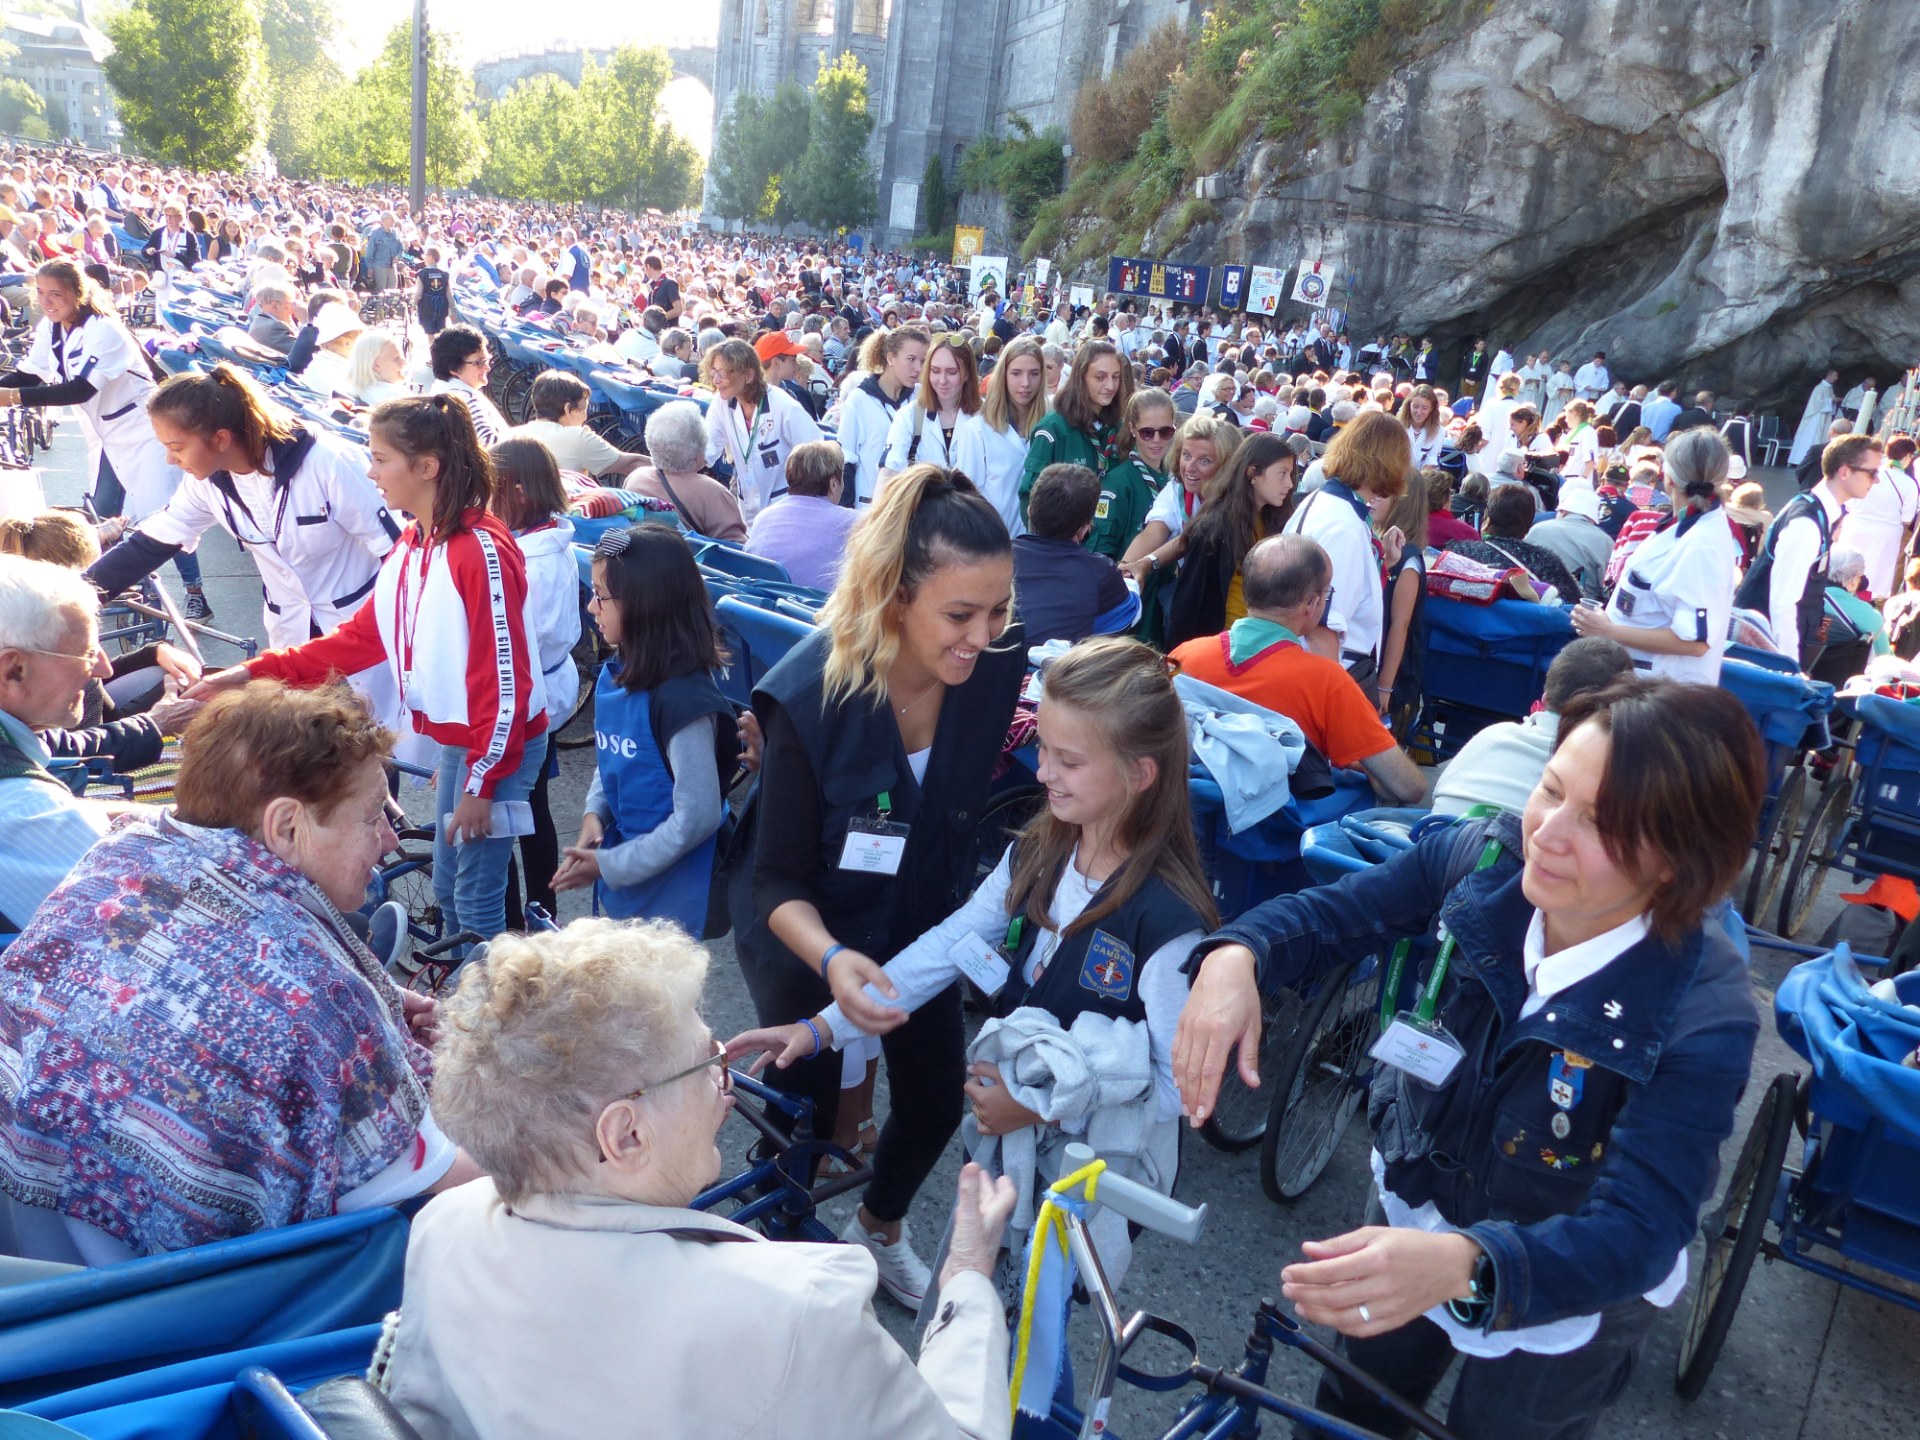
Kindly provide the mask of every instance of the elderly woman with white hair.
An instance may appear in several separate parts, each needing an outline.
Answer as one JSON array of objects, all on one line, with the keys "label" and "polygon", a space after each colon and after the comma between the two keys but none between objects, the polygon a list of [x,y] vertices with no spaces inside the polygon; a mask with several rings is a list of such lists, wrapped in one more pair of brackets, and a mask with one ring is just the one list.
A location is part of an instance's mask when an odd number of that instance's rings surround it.
[{"label": "elderly woman with white hair", "polygon": [[406,362],[398,341],[391,332],[383,329],[363,330],[353,344],[342,389],[369,407],[394,399],[404,398],[412,393],[405,376]]},{"label": "elderly woman with white hair", "polygon": [[715,1137],[733,1101],[724,1051],[696,1010],[708,964],[706,952],[672,924],[589,918],[547,935],[501,937],[448,1004],[436,1057],[435,1116],[490,1176],[441,1195],[413,1221],[403,1300],[383,1383],[423,1440],[503,1440],[534,1435],[643,1435],[659,1440],[709,1440],[715,1436],[1004,1437],[1010,1432],[1005,1319],[989,1273],[1015,1194],[970,1164],[963,1172],[939,1315],[925,1336],[917,1366],[880,1326],[872,1308],[876,1264],[862,1246],[767,1242],[755,1232],[688,1206],[721,1172]]},{"label": "elderly woman with white hair", "polygon": [[709,441],[708,425],[697,404],[685,400],[671,402],[649,415],[643,440],[653,465],[633,472],[626,482],[626,488],[672,504],[683,526],[690,531],[736,545],[746,540],[747,525],[740,502],[729,487],[702,473]]}]

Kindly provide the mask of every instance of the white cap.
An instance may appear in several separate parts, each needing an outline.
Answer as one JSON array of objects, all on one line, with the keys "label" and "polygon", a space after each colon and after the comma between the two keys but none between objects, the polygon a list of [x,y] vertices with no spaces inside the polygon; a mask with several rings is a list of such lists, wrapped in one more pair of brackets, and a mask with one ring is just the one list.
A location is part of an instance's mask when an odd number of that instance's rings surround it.
[{"label": "white cap", "polygon": [[1729,469],[1729,481],[1737,481],[1745,479],[1748,473],[1748,466],[1743,457],[1737,451],[1730,454]]},{"label": "white cap", "polygon": [[1590,485],[1569,483],[1560,490],[1556,506],[1557,510],[1596,522],[1600,521],[1602,510],[1598,495]]},{"label": "white cap", "polygon": [[350,304],[335,302],[324,307],[315,323],[317,342],[322,345],[328,344],[346,335],[364,331],[366,326]]}]

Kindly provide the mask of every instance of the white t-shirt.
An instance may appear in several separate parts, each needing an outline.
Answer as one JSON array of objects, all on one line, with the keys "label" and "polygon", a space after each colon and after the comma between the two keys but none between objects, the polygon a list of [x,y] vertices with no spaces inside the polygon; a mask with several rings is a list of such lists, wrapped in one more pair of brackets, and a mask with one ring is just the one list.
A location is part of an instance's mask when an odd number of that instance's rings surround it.
[{"label": "white t-shirt", "polygon": [[1184,486],[1177,478],[1163,487],[1155,498],[1146,515],[1146,522],[1158,521],[1167,527],[1171,537],[1182,534],[1187,518],[1187,513],[1184,498]]}]

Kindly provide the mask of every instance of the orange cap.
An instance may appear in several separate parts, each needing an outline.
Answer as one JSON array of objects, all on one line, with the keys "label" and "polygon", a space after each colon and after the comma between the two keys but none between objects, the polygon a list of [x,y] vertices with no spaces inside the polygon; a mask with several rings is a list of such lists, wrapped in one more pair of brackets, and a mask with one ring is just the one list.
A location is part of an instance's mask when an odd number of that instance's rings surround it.
[{"label": "orange cap", "polygon": [[1906,922],[1911,923],[1920,913],[1920,890],[1910,878],[1883,875],[1876,878],[1868,889],[1863,892],[1844,894],[1838,898],[1848,903],[1880,905],[1890,910]]}]

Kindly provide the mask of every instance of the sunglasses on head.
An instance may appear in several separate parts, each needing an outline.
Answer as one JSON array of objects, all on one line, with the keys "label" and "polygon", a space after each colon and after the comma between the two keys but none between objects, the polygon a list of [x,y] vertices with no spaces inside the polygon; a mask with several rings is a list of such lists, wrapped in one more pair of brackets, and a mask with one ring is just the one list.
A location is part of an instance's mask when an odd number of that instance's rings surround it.
[{"label": "sunglasses on head", "polygon": [[1145,426],[1137,428],[1136,433],[1139,438],[1150,440],[1171,439],[1176,432],[1176,427],[1172,425],[1165,426]]}]

